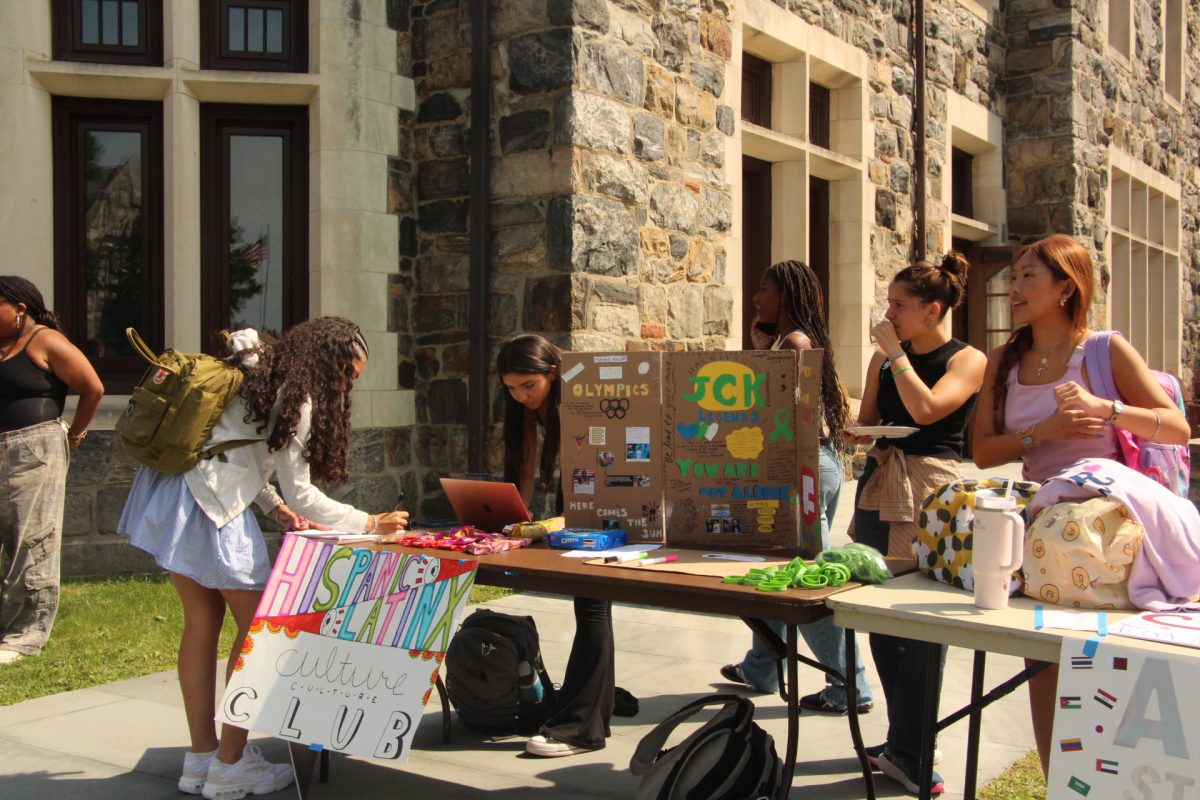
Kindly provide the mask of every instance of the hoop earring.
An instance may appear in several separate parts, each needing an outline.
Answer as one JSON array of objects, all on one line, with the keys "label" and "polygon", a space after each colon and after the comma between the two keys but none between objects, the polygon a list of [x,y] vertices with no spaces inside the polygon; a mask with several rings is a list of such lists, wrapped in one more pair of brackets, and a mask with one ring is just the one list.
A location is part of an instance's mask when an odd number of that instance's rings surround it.
[{"label": "hoop earring", "polygon": [[27,313],[22,312],[18,314],[18,334],[24,333],[23,332],[25,325]]}]

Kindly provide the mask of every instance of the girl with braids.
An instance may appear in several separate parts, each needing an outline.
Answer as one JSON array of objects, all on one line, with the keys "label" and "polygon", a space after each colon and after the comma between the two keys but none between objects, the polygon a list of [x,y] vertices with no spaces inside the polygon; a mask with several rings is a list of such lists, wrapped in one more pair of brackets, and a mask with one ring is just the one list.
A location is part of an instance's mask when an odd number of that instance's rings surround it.
[{"label": "girl with braids", "polygon": [[[1115,332],[1109,341],[1111,368],[1122,402],[1099,398],[1090,392],[1085,369],[1085,344],[1092,334],[1087,328],[1087,317],[1094,291],[1093,265],[1086,249],[1068,235],[1054,235],[1029,246],[1013,266],[1009,294],[1015,331],[1008,341],[990,353],[973,441],[975,463],[984,468],[1021,458],[1025,479],[1042,482],[1081,458],[1123,459],[1114,429],[1120,428],[1159,443],[1178,444],[1188,441],[1189,425],[1128,341]],[[1035,737],[1045,773],[1048,765],[1058,667],[1052,664],[1028,682]]]},{"label": "girl with braids", "polygon": [[[503,415],[505,480],[515,482],[528,507],[534,499],[535,490],[545,496],[554,488],[554,512],[561,514],[563,502],[561,482],[555,478],[559,447],[559,414],[561,351],[541,336],[521,334],[505,343],[497,354],[497,371],[506,390]],[[574,603],[576,630],[562,687],[557,694],[557,711],[527,743],[526,753],[543,757],[561,757],[604,748],[614,710],[623,717],[637,714],[637,700],[625,690],[615,687],[615,652],[610,601],[576,597]],[[540,458],[538,454],[539,428],[543,431]]]},{"label": "girl with braids", "polygon": [[[47,309],[40,291],[28,280],[14,276],[0,276],[0,664],[13,663],[23,656],[40,652],[49,638],[59,603],[59,564],[69,453],[80,445],[103,394],[103,385],[85,355],[62,334],[55,315]],[[79,402],[69,428],[62,419],[68,388],[79,393]]]},{"label": "girl with braids", "polygon": [[[821,348],[824,352],[821,387],[823,429],[819,454],[819,501],[821,525],[820,543],[808,543],[808,550],[827,549],[830,545],[830,529],[837,507],[844,471],[838,450],[848,417],[848,401],[836,370],[835,359],[824,314],[824,301],[818,278],[808,266],[798,261],[783,261],[768,268],[753,299],[758,313],[750,329],[754,349],[767,350]],[[728,681],[748,685],[764,693],[778,690],[781,671],[780,658],[756,635],[742,662],[721,667],[721,675]],[[797,627],[817,660],[846,676],[844,631],[827,620]],[[846,714],[848,706],[845,684],[827,673],[825,690],[799,698],[801,708],[825,713]],[[867,713],[873,706],[871,691],[860,657],[855,665],[858,713]],[[783,639],[785,624],[768,620],[767,624]]]},{"label": "girl with braids", "polygon": [[[983,376],[986,359],[980,351],[950,336],[943,324],[946,313],[962,301],[969,264],[961,254],[952,251],[936,266],[923,261],[899,271],[888,288],[888,307],[884,319],[870,330],[877,348],[869,365],[857,425],[910,425],[918,430],[910,436],[880,442],[870,451],[857,491],[850,536],[887,554],[910,557],[921,504],[933,488],[958,476],[966,427]],[[927,664],[934,658],[944,665],[946,647],[878,634],[870,634],[871,649],[887,704],[889,723],[886,744],[868,748],[868,760],[911,792],[918,792],[919,756]],[[934,772],[932,790],[935,795],[945,791],[940,777]],[[847,434],[852,441],[866,444],[871,438]]]},{"label": "girl with braids", "polygon": [[[311,481],[344,482],[347,476],[352,385],[367,364],[368,347],[360,329],[351,320],[327,316],[296,325],[275,342],[261,345],[253,329],[235,332],[230,362],[246,373],[240,395],[225,408],[207,443],[250,441],[211,459],[203,459],[182,475],[167,475],[144,467],[137,472],[117,529],[168,571],[183,606],[184,626],[177,665],[191,741],[178,786],[181,791],[221,800],[278,791],[292,782],[290,765],[267,763],[254,745],[246,745],[247,730],[225,724],[218,742],[214,703],[218,639],[227,606],[239,628],[225,673],[228,680],[270,573],[271,564],[259,526],[249,506],[252,501],[288,530],[302,530],[312,526],[387,534],[406,527],[408,514],[400,511],[374,515],[329,498]],[[276,474],[286,503],[268,481]]]}]

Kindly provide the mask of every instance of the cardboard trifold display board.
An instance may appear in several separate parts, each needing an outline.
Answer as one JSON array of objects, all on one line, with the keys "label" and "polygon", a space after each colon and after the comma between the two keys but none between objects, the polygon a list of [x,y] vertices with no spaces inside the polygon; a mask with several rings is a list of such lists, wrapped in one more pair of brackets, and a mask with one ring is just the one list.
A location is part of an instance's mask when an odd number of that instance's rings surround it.
[{"label": "cardboard trifold display board", "polygon": [[694,547],[788,547],[813,555],[821,544],[817,503],[820,351],[742,351],[734,352],[634,353],[564,353],[560,415],[564,501],[567,524],[573,527],[622,527],[634,542],[667,540],[671,545]]}]

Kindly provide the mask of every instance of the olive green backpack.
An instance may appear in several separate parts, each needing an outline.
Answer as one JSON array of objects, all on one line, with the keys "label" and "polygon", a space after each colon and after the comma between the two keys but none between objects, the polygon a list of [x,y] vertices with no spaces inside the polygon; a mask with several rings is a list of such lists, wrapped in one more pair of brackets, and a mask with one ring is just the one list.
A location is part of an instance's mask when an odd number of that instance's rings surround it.
[{"label": "olive green backpack", "polygon": [[[204,447],[225,406],[239,391],[244,377],[242,371],[220,359],[204,354],[188,354],[169,349],[157,357],[131,326],[125,330],[132,347],[151,365],[134,388],[126,409],[115,425],[116,438],[126,453],[143,465],[163,473],[173,475],[188,471],[199,459],[212,457],[256,440],[241,440],[226,442],[211,448]],[[228,333],[222,330],[222,337],[228,342]]]}]

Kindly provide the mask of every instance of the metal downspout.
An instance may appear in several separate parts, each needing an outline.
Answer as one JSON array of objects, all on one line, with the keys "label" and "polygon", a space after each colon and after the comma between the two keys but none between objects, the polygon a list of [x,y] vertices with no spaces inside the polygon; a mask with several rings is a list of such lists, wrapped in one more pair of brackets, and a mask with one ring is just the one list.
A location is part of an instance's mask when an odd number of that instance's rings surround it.
[{"label": "metal downspout", "polygon": [[916,261],[927,259],[926,165],[926,121],[927,115],[926,92],[926,33],[925,0],[914,0],[914,30],[915,71],[914,102],[915,107],[914,156],[914,188],[915,192],[914,215],[915,236],[914,247]]},{"label": "metal downspout", "polygon": [[490,101],[491,86],[489,42],[490,34],[490,15],[489,0],[471,0],[471,85],[469,151],[470,158],[468,340],[468,474],[476,478],[487,474],[486,446],[488,427],[488,392],[491,349],[488,342],[490,285]]}]

